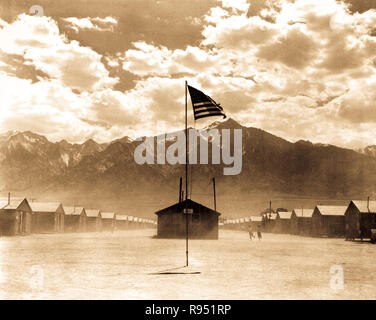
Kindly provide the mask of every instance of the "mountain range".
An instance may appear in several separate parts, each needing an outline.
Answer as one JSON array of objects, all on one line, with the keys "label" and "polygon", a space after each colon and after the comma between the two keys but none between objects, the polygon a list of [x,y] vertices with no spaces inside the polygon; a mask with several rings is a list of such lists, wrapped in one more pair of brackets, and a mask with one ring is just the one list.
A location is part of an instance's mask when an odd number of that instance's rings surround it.
[{"label": "mountain range", "polygon": [[[155,211],[176,202],[178,198],[179,177],[184,177],[184,165],[135,164],[134,155],[135,148],[141,143],[126,136],[108,143],[98,143],[93,140],[88,140],[81,144],[73,144],[64,140],[53,143],[43,136],[29,131],[21,132],[10,131],[0,136],[0,192],[27,196],[32,199],[55,200],[105,209],[117,210],[121,213],[136,214],[140,216],[149,216]],[[189,189],[192,199],[200,201],[209,206],[213,206],[212,176],[216,178],[217,206],[218,210],[228,216],[249,215],[267,205],[266,199],[278,199],[278,206],[287,206],[289,198],[299,199],[290,204],[301,204],[300,199],[322,199],[319,201],[345,201],[346,199],[363,198],[374,195],[376,188],[376,146],[371,146],[361,150],[351,150],[330,145],[316,144],[306,141],[290,142],[260,129],[242,126],[233,119],[212,123],[208,128],[225,129],[242,129],[242,172],[237,176],[223,176],[223,165],[190,165],[189,170],[191,179]]]}]

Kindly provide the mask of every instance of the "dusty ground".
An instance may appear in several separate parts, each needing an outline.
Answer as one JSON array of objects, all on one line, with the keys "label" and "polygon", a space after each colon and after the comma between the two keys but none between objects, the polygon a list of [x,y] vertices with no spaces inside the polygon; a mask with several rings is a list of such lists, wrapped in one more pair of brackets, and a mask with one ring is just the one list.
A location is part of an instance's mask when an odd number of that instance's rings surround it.
[{"label": "dusty ground", "polygon": [[[347,242],[341,239],[317,239],[286,235],[265,234],[262,241],[249,241],[248,233],[235,231],[220,231],[220,240],[200,240],[190,241],[190,271],[200,271],[202,274],[179,274],[157,275],[152,273],[183,266],[185,262],[185,240],[158,240],[152,238],[156,230],[147,229],[109,233],[64,234],[52,235],[33,235],[25,237],[0,238],[0,299],[208,299],[376,299],[376,245]],[[342,266],[344,274],[344,289],[333,289],[330,285],[331,277],[330,268],[334,265]]]}]

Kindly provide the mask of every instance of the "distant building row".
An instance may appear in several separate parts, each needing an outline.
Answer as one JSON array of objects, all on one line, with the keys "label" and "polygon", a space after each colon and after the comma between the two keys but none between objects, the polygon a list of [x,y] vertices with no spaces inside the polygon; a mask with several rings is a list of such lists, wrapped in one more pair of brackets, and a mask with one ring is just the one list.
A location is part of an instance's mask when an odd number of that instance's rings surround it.
[{"label": "distant building row", "polygon": [[223,222],[223,227],[233,229],[247,229],[250,225],[253,229],[258,226],[265,232],[282,233],[288,233],[290,234],[323,237],[345,237],[349,239],[354,239],[358,238],[363,239],[374,239],[376,232],[376,201],[357,201],[353,200],[346,206],[326,206],[318,205],[314,208],[310,209],[305,208],[297,209],[288,212],[282,211],[264,213],[262,216],[253,216],[245,218],[233,219],[227,220]]},{"label": "distant building row", "polygon": [[78,207],[64,206],[60,203],[56,202],[29,202],[26,198],[22,199],[11,199],[6,199],[0,198],[0,235],[17,235],[35,233],[77,232],[92,232],[122,230],[126,229],[150,227],[155,227],[156,222],[153,220],[124,215],[118,215],[113,212],[106,212],[96,209],[87,209],[83,207]]}]

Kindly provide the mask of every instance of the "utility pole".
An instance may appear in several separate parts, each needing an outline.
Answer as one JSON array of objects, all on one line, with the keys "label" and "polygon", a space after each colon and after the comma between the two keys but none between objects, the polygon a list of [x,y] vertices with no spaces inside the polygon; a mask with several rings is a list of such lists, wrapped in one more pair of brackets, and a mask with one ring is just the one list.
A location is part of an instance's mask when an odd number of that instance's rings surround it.
[{"label": "utility pole", "polygon": [[216,211],[216,192],[215,183],[215,179],[214,177],[212,178],[213,184],[214,199],[214,211]]},{"label": "utility pole", "polygon": [[272,202],[270,199],[269,206],[269,219],[271,219],[272,207]]},{"label": "utility pole", "polygon": [[182,194],[182,190],[181,190],[183,186],[183,179],[184,178],[180,177],[179,190],[179,203],[182,202],[183,199]]},{"label": "utility pole", "polygon": [[190,265],[189,264],[188,253],[188,238],[189,238],[188,234],[189,230],[188,221],[188,130],[187,121],[188,123],[187,116],[187,81],[185,81],[185,120],[186,150],[185,159],[186,157],[185,170],[185,204],[186,224],[186,266]]}]

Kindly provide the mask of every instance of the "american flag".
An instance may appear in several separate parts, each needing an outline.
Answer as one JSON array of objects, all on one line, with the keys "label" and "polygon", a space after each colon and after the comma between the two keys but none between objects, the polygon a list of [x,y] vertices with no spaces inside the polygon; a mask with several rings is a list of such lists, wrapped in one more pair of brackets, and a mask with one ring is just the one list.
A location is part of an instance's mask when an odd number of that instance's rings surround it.
[{"label": "american flag", "polygon": [[217,116],[222,116],[226,119],[226,115],[223,112],[223,108],[211,98],[199,90],[188,85],[189,95],[190,93],[194,114],[195,120],[206,117]]}]

